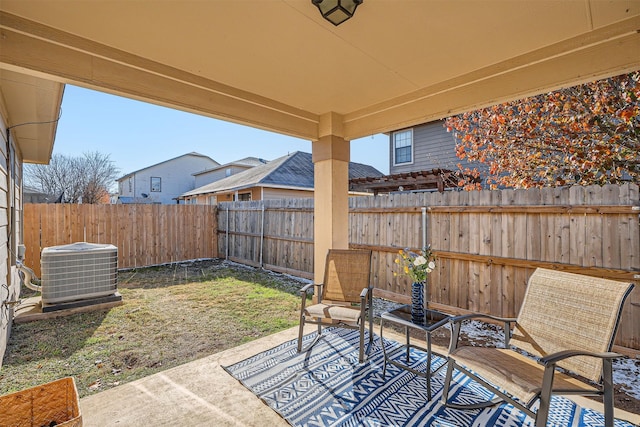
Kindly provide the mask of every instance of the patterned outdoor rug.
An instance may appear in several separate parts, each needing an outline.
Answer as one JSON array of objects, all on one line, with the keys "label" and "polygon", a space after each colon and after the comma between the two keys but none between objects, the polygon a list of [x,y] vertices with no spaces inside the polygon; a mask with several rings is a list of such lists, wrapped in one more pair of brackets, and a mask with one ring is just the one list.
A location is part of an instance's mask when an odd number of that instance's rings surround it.
[{"label": "patterned outdoor rug", "polygon": [[[225,368],[234,377],[294,426],[440,426],[444,427],[485,426],[516,427],[533,425],[533,421],[511,405],[504,404],[487,409],[462,411],[446,408],[440,404],[445,369],[441,369],[432,379],[432,400],[427,402],[426,380],[389,364],[385,381],[382,375],[383,357],[379,337],[375,337],[369,360],[362,365],[358,365],[358,331],[335,328],[326,330],[321,340],[309,351],[298,354],[296,350],[296,339]],[[567,427],[594,427],[603,425],[604,417],[600,413],[578,407],[570,400],[560,397],[553,397],[548,426]],[[454,375],[456,387],[451,390],[450,397],[453,401],[470,403],[488,400],[494,395],[466,376]],[[412,349],[411,364],[421,370],[425,369],[426,353]],[[616,427],[634,427],[628,423],[616,420]],[[316,334],[305,335],[305,345],[312,341]],[[400,344],[384,339],[388,349]],[[400,351],[397,357],[403,359],[405,354]],[[442,362],[442,358],[436,358],[435,363]]]}]

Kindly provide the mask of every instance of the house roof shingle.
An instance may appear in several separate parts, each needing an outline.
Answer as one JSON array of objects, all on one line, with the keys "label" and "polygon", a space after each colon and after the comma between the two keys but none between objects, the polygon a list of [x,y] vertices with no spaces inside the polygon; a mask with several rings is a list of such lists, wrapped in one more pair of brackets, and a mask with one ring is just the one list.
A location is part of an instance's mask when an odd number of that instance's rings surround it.
[{"label": "house roof shingle", "polygon": [[[298,151],[261,165],[184,193],[181,197],[236,190],[257,186],[287,187],[294,189],[314,189],[314,168],[311,154]],[[349,162],[349,178],[378,177],[384,175],[372,166],[359,163]]]}]

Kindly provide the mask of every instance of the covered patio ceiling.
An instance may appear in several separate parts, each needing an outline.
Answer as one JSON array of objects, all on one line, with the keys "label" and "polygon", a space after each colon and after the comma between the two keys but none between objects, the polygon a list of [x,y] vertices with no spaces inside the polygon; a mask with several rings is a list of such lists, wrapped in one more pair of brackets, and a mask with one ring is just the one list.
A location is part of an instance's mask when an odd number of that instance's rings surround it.
[{"label": "covered patio ceiling", "polygon": [[[288,135],[312,141],[315,186],[314,269],[316,280],[321,280],[327,248],[348,248],[348,182],[349,140],[403,128],[496,103],[640,69],[640,0],[365,0],[352,19],[336,27],[324,20],[310,0],[166,0],[144,1],[112,0],[1,0],[0,5],[0,69],[62,84],[68,83]],[[34,112],[32,122],[55,121],[57,115],[39,107],[42,99],[16,97],[8,108]],[[13,137],[23,154],[27,152],[26,142],[28,126],[13,128]],[[36,143],[49,144],[56,127],[52,122],[49,132],[42,131]],[[16,126],[14,111],[7,111],[8,126]],[[43,157],[31,161],[48,162]]]},{"label": "covered patio ceiling", "polygon": [[176,1],[2,0],[0,7],[0,68],[89,88],[315,141],[325,135],[336,135],[347,140],[406,127],[475,108],[596,79],[640,69],[640,1],[636,0],[512,0],[365,0],[352,19],[337,27],[324,20],[310,0],[188,0]]}]

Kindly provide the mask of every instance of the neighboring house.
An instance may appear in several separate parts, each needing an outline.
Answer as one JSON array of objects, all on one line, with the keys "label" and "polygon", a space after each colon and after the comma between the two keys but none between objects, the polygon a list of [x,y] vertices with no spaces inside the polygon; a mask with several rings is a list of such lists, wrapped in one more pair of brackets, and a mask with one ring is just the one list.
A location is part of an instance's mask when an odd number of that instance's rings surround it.
[{"label": "neighboring house", "polygon": [[198,188],[203,186],[228,177],[256,166],[259,166],[268,163],[266,160],[254,157],[247,157],[236,161],[224,164],[202,171],[194,173],[195,180],[195,184],[194,188]]},{"label": "neighboring house", "polygon": [[453,132],[448,132],[444,126],[444,120],[437,120],[412,127],[395,131],[390,133],[390,175],[384,178],[384,182],[352,182],[352,187],[370,189],[376,192],[437,190],[442,192],[446,188],[459,188],[460,174],[467,168],[482,171],[486,169],[487,165],[458,158],[456,154],[456,145],[458,141]]},{"label": "neighboring house", "polygon": [[456,139],[453,132],[448,132],[444,126],[444,120],[439,120],[396,131],[390,133],[390,175],[408,172],[425,171],[436,169],[442,169],[454,171],[458,170],[458,163],[465,167],[470,164],[456,156]]},{"label": "neighboring house", "polygon": [[118,203],[139,203],[172,204],[178,203],[176,198],[185,192],[193,189],[195,185],[194,173],[207,170],[220,165],[219,163],[207,156],[195,152],[191,152],[139,170],[128,174],[118,179],[119,194]]},{"label": "neighboring house", "polygon": [[[263,200],[289,198],[300,198],[313,197],[314,183],[314,167],[311,154],[298,151],[223,179],[185,193],[180,198],[191,204],[216,204],[220,202],[243,200]],[[371,166],[358,163],[349,162],[349,178],[375,177],[384,176],[381,172]]]},{"label": "neighboring house", "polygon": [[36,189],[25,185],[23,187],[23,203],[47,203],[51,201],[48,199],[47,194]]},{"label": "neighboring house", "polygon": [[24,257],[23,216],[24,191],[22,179],[23,175],[23,163],[32,163],[45,164],[49,163],[53,148],[64,87],[61,83],[0,68],[0,173],[2,177],[2,186],[0,186],[0,216],[2,220],[0,224],[0,275],[3,279],[0,283],[0,367],[3,359],[16,305],[19,300],[21,286],[17,268],[18,262]]}]

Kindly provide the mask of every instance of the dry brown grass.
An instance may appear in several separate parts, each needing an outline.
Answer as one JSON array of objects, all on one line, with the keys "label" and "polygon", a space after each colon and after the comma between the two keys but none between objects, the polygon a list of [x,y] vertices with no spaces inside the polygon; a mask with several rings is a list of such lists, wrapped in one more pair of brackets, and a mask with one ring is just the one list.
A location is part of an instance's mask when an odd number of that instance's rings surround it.
[{"label": "dry brown grass", "polygon": [[0,375],[0,395],[68,376],[75,377],[80,397],[134,380],[296,325],[299,313],[299,298],[295,292],[305,283],[292,278],[217,260],[208,260],[118,272],[119,288],[124,304],[107,311],[100,311],[14,325]]}]

